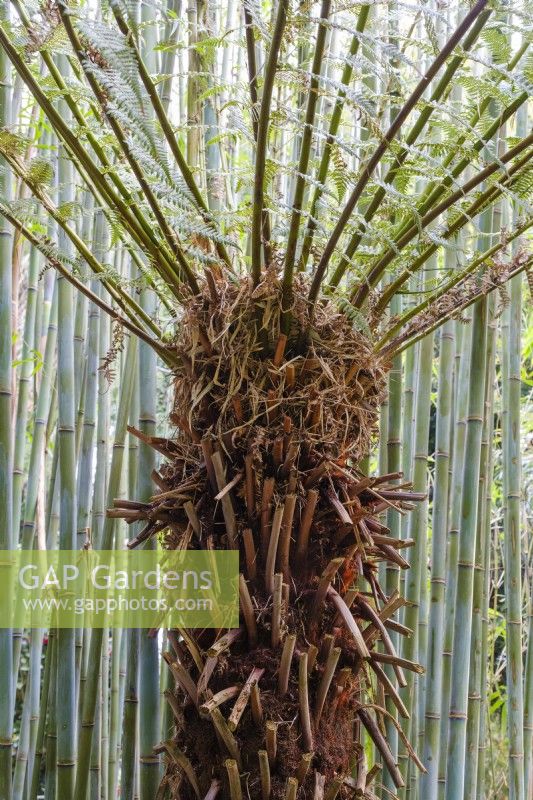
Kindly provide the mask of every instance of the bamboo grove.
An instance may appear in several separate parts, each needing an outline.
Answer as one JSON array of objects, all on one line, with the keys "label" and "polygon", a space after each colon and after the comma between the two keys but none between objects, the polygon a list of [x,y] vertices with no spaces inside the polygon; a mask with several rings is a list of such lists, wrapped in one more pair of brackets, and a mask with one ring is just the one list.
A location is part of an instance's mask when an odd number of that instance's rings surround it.
[{"label": "bamboo grove", "polygon": [[238,549],[241,625],[227,630],[0,630],[0,800],[210,800],[273,799],[525,800],[533,798],[533,670],[531,390],[533,261],[530,241],[533,138],[530,122],[532,8],[527,1],[472,3],[229,1],[0,0],[0,507],[4,510],[0,549]]}]

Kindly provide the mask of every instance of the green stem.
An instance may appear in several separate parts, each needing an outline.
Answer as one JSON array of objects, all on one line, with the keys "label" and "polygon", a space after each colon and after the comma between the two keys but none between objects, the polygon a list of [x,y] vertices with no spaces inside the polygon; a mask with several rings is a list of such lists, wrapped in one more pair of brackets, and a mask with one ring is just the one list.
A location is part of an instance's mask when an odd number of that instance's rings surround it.
[{"label": "green stem", "polygon": [[[150,99],[156,116],[171,152],[174,157],[185,182],[193,197],[204,220],[212,231],[216,231],[211,213],[198,187],[180,147],[155,85],[145,64],[127,21],[122,14],[119,4],[113,0],[111,7],[121,33],[126,37],[127,42],[133,53],[144,86]],[[231,262],[228,254],[222,242],[215,242],[217,252],[224,262],[231,268]]]},{"label": "green stem", "polygon": [[317,175],[318,184],[315,188],[312,199],[305,231],[300,258],[300,270],[305,270],[309,257],[317,224],[316,216],[319,202],[323,194],[335,141],[339,128],[345,103],[347,88],[352,78],[354,66],[354,60],[358,53],[362,34],[369,18],[370,5],[361,5],[356,25],[356,31],[353,35],[348,53],[348,59],[344,66],[340,81],[341,86],[338,90]]},{"label": "green stem", "polygon": [[[419,220],[419,224],[415,224],[395,242],[396,252],[390,251],[378,261],[376,265],[370,269],[361,286],[354,295],[353,302],[358,307],[378,281],[388,265],[399,253],[404,248],[432,222],[449,209],[457,205],[459,201],[488,178],[529,147],[533,142],[533,134],[530,134],[498,159],[485,167],[444,200],[429,211]],[[510,175],[514,173],[510,171],[505,174]],[[521,160],[520,165],[527,162]],[[529,153],[528,160],[533,155]]]},{"label": "green stem", "polygon": [[[480,298],[490,295],[498,286],[496,283],[487,290],[480,287],[479,291],[473,295],[468,297],[464,302],[454,306],[449,312],[443,313],[440,319],[421,326],[417,335],[413,335],[406,343],[398,347],[391,348],[383,351],[389,354],[392,352],[400,353],[425,336],[428,332],[432,332],[439,327],[446,321],[460,314],[467,308],[477,302]],[[533,266],[533,254],[529,258],[522,260],[511,269],[507,277],[508,280],[523,272],[528,272]],[[526,227],[531,227],[533,220]]]},{"label": "green stem", "polygon": [[71,21],[70,15],[62,4],[58,4],[62,21],[72,46],[79,60],[87,80],[103,110],[107,111],[106,118],[144,195],[157,222],[164,239],[183,272],[190,287],[194,294],[199,293],[199,287],[193,272],[178,241],[177,235],[171,228],[156,197],[141,168],[134,156],[127,142],[127,138],[122,128],[108,107],[107,100],[105,94],[92,74],[86,67],[86,54],[83,48]]},{"label": "green stem", "polygon": [[140,222],[132,214],[129,200],[118,195],[107,182],[105,172],[101,171],[82,146],[79,139],[65,122],[34,78],[31,71],[10,41],[5,31],[0,25],[0,43],[7,53],[17,72],[22,78],[32,95],[43,110],[59,138],[67,147],[72,157],[72,161],[83,180],[94,194],[99,205],[103,201],[112,210],[118,213],[122,223],[136,242],[153,256],[155,266],[159,267],[163,261],[172,273],[174,265],[171,256],[167,250],[162,248],[162,242],[157,240],[148,221],[144,219]]},{"label": "green stem", "polygon": [[[418,202],[416,209],[409,219],[401,224],[396,232],[392,237],[393,243],[382,255],[380,259],[390,258],[396,254],[397,243],[406,232],[412,230],[417,220],[426,215],[441,198],[444,193],[451,187],[455,179],[472,163],[472,157],[462,159],[439,184],[431,184]],[[501,113],[498,119],[493,122],[479,137],[472,147],[473,153],[479,153],[498,131],[528,99],[528,92],[523,92],[505,109]],[[443,167],[447,167],[453,157],[443,162]],[[485,104],[487,108],[490,102],[490,97]]]},{"label": "green stem", "polygon": [[331,0],[322,0],[319,25],[315,45],[310,77],[308,98],[304,123],[304,127],[300,149],[300,154],[292,202],[292,210],[286,246],[282,290],[282,316],[281,327],[283,333],[288,334],[291,320],[290,307],[292,300],[292,289],[293,277],[296,264],[296,250],[305,190],[306,178],[309,166],[313,128],[317,103],[321,68],[325,46],[327,29],[324,23],[329,19],[331,4]]},{"label": "green stem", "polygon": [[[473,47],[492,12],[489,8],[480,15],[464,42],[460,52],[451,59],[444,73],[434,89],[425,107],[422,111],[406,137],[405,143],[396,155],[383,180],[384,184],[392,185],[401,167],[407,159],[413,146],[428,123],[434,111],[450,86],[453,77],[465,59],[467,52]],[[364,217],[357,231],[351,238],[344,255],[332,278],[330,285],[337,286],[348,268],[350,261],[357,249],[370,222],[380,207],[388,191],[385,186],[380,186],[376,191],[370,203],[365,211]]]},{"label": "green stem", "polygon": [[289,3],[288,0],[279,0],[275,25],[271,41],[264,77],[258,124],[255,163],[255,170],[253,198],[251,244],[252,274],[254,286],[259,284],[261,276],[261,254],[263,223],[265,169],[272,94],[280,49],[281,48]]},{"label": "green stem", "polygon": [[[526,232],[533,223],[533,218],[525,221],[514,230],[506,234],[505,239],[488,248],[485,252],[476,256],[463,270],[457,270],[451,278],[443,283],[438,289],[428,295],[423,302],[413,306],[396,320],[394,324],[389,328],[376,345],[376,349],[381,349],[392,336],[408,322],[430,307],[432,303],[444,296],[453,288],[478,269],[489,263],[493,256],[505,249],[508,244]],[[394,340],[395,344],[405,341],[409,333],[405,333]]]},{"label": "green stem", "polygon": [[[504,188],[510,189],[522,176],[528,172],[527,164],[533,156],[533,150],[524,156],[508,170],[506,178],[497,185],[491,185],[480,194],[466,209],[459,211],[454,221],[450,223],[442,233],[440,238],[446,240],[455,234],[471,221],[473,217],[482,212],[495,202],[502,194]],[[387,306],[393,294],[401,289],[411,275],[417,272],[423,265],[442,245],[433,243],[423,250],[421,254],[412,261],[409,267],[401,271],[399,275],[390,283],[381,295],[375,306],[376,315],[382,313]]]},{"label": "green stem", "polygon": [[479,0],[477,2],[446,43],[395,117],[391,125],[381,139],[373,154],[363,167],[358,180],[351,194],[325,247],[315,273],[309,294],[309,301],[315,304],[331,257],[340,238],[367,184],[380,161],[411,112],[426,90],[428,85],[438,72],[454,49],[483,10],[488,0]]}]

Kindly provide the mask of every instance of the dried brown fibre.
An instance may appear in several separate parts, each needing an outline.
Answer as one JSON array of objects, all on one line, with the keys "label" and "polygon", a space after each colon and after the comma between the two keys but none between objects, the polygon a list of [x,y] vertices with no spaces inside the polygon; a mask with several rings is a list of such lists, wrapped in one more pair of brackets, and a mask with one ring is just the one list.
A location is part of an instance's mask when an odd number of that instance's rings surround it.
[{"label": "dried brown fibre", "polygon": [[234,283],[211,276],[202,293],[187,303],[176,339],[177,349],[183,360],[183,370],[176,375],[175,414],[186,417],[190,429],[204,433],[209,430],[217,437],[236,446],[262,429],[269,437],[282,430],[283,419],[288,416],[295,431],[304,430],[307,441],[319,443],[323,453],[335,458],[343,455],[357,461],[368,449],[378,410],[384,397],[386,364],[374,355],[371,341],[351,326],[345,315],[338,312],[331,302],[315,309],[310,347],[304,354],[297,352],[298,332],[308,324],[307,279],[299,275],[294,291],[293,330],[287,341],[280,333],[281,287],[277,274],[272,269],[253,293],[249,277]]}]

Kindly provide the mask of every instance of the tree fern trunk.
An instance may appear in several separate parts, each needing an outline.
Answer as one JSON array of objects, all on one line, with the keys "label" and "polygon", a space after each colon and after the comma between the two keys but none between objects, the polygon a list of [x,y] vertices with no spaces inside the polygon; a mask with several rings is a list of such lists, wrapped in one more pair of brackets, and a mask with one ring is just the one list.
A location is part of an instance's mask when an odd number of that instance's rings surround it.
[{"label": "tree fern trunk", "polygon": [[[383,396],[387,366],[372,356],[368,343],[330,308],[316,322],[317,342],[307,358],[285,350],[286,340],[280,333],[280,286],[274,281],[258,305],[246,286],[213,279],[204,293],[189,304],[177,344],[180,352],[194,354],[194,376],[187,367],[176,374],[176,398],[171,418],[179,431],[176,440],[162,446],[170,454],[155,476],[160,491],[145,510],[146,528],[129,543],[133,547],[157,531],[161,515],[171,515],[172,524],[164,545],[240,549],[242,626],[234,631],[182,630],[171,635],[172,651],[164,655],[177,684],[170,698],[176,734],[159,748],[167,753],[166,789],[172,797],[214,796],[221,788],[234,800],[247,790],[251,797],[291,797],[297,785],[334,800],[344,782],[364,790],[377,773],[364,761],[362,730],[370,737],[397,787],[403,780],[381,729],[387,716],[379,702],[384,690],[404,713],[395,682],[404,683],[404,671],[419,671],[418,665],[397,656],[389,632],[403,633],[391,616],[402,603],[394,589],[389,597],[377,580],[377,565],[389,560],[406,567],[399,544],[379,520],[380,513],[424,497],[394,483],[401,474],[365,479],[355,466],[367,449]],[[253,356],[253,326],[265,308],[268,351],[260,359]],[[180,487],[186,498],[165,504],[166,491]],[[192,386],[202,386],[207,388],[199,403],[191,394]],[[378,654],[375,643],[382,637],[384,648]],[[296,305],[305,314],[302,294]],[[238,308],[229,298],[241,297]],[[383,670],[392,665],[391,679]],[[216,371],[217,389],[210,378]]]}]

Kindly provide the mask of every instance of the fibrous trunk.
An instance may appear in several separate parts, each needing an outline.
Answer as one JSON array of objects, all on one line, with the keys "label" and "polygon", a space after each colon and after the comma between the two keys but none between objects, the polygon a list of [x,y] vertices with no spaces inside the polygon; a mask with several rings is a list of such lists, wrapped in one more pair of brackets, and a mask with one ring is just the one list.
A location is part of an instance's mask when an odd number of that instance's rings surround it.
[{"label": "fibrous trunk", "polygon": [[397,657],[388,632],[409,633],[393,617],[404,601],[396,594],[387,598],[376,577],[382,560],[408,567],[401,551],[412,543],[391,537],[380,516],[389,508],[404,509],[420,498],[401,483],[401,473],[367,478],[356,466],[369,448],[384,391],[387,366],[374,355],[368,336],[358,331],[330,304],[318,307],[310,321],[303,280],[295,287],[290,337],[280,335],[280,287],[274,271],[254,291],[246,280],[230,283],[210,271],[203,291],[187,305],[175,343],[183,364],[176,374],[175,406],[171,418],[177,429],[175,440],[149,439],[166,459],[154,478],[158,491],[149,505],[128,503],[127,520],[147,523],[131,547],[158,533],[168,548],[240,549],[241,627],[231,631],[195,630],[169,632],[172,651],[164,654],[176,683],[168,697],[175,719],[175,737],[161,745],[168,759],[160,796],[188,800],[207,797],[296,798],[374,797],[372,786],[379,781],[379,766],[365,761],[364,731],[398,787],[402,780],[385,738],[385,694],[391,698],[400,715],[407,713],[396,689],[406,683],[403,670],[419,668]]}]

